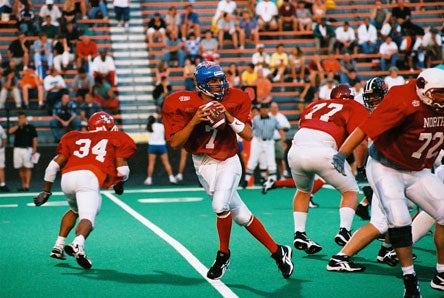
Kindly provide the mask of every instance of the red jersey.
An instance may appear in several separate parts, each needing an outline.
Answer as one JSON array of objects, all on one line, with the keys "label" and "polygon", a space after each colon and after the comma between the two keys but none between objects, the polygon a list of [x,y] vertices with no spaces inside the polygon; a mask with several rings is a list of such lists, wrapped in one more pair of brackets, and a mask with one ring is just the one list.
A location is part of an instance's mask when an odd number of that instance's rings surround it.
[{"label": "red jersey", "polygon": [[76,54],[81,56],[86,57],[90,54],[92,58],[96,57],[98,54],[98,48],[96,43],[92,40],[90,40],[87,46],[83,41],[78,42],[76,49]]},{"label": "red jersey", "polygon": [[71,131],[63,136],[57,147],[57,153],[67,157],[67,164],[62,168],[62,173],[79,170],[90,170],[97,176],[100,186],[106,188],[120,181],[122,177],[117,177],[117,171],[115,162],[116,158],[121,158],[128,159],[134,154],[137,148],[134,142],[126,133],[119,131],[103,131],[91,132]]},{"label": "red jersey", "polygon": [[392,87],[378,107],[366,121],[359,126],[374,142],[375,147],[389,160],[396,165],[408,170],[417,171],[427,168],[431,168],[439,152],[443,145],[444,137],[444,112],[439,112],[424,104],[417,95],[416,90],[416,80],[411,80],[408,84]]},{"label": "red jersey", "polygon": [[363,106],[354,100],[331,99],[329,100],[321,100],[313,102],[306,108],[301,116],[300,123],[300,128],[307,128],[322,131],[329,134],[334,138],[338,149],[351,132],[368,117],[368,112]]},{"label": "red jersey", "polygon": [[[206,154],[218,160],[224,160],[235,155],[239,151],[238,147],[236,135],[229,125],[226,125],[224,129],[212,129],[207,122],[202,122],[195,127],[184,147],[187,151],[193,154]],[[162,109],[162,114],[165,130],[166,140],[169,142],[172,135],[184,128],[193,117],[200,106],[206,103],[199,95],[198,91],[179,91],[168,96],[164,102]],[[228,94],[220,101],[231,115],[243,122],[251,125],[250,113],[251,105],[251,101],[248,94],[239,89],[230,88]]]}]

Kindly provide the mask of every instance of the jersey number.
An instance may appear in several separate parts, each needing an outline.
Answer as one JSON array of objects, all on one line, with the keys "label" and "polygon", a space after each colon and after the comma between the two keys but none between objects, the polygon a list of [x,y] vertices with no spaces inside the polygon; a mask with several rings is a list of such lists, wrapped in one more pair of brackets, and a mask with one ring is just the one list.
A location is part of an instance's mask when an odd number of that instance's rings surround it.
[{"label": "jersey number", "polygon": [[428,147],[432,140],[437,140],[438,138],[438,142],[427,151],[426,159],[434,158],[437,154],[442,145],[444,140],[443,133],[441,132],[436,132],[435,134],[429,133],[421,133],[419,136],[419,140],[424,142],[423,146],[420,148],[415,152],[413,152],[411,156],[414,158],[419,159],[423,153],[424,150]]},{"label": "jersey number", "polygon": [[89,139],[80,139],[75,142],[75,144],[80,146],[77,150],[72,153],[79,158],[83,158],[89,155],[91,150],[92,154],[96,156],[95,159],[101,162],[104,162],[106,154],[107,154],[106,148],[108,141],[108,139],[103,139],[101,140],[95,145],[91,148],[91,140]]},{"label": "jersey number", "polygon": [[342,104],[334,103],[329,103],[325,102],[318,104],[314,105],[311,111],[305,115],[306,120],[307,119],[311,119],[313,118],[313,114],[321,109],[326,106],[331,110],[326,113],[322,114],[319,118],[321,121],[328,122],[330,117],[332,116],[341,110],[342,110],[343,106]]},{"label": "jersey number", "polygon": [[205,146],[206,149],[213,149],[215,148],[214,143],[214,141],[216,137],[218,130],[211,127],[212,126],[206,125],[205,126],[205,131],[208,132],[212,131],[212,134],[209,140]]}]

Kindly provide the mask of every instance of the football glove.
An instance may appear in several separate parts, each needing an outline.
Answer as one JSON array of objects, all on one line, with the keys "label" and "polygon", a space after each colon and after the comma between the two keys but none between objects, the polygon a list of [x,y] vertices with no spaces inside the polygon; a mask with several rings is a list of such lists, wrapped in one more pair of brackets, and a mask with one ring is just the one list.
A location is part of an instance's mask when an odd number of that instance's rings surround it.
[{"label": "football glove", "polygon": [[124,191],[124,183],[125,182],[121,181],[119,182],[113,186],[113,188],[116,194],[118,195],[122,195]]},{"label": "football glove", "polygon": [[40,206],[44,204],[48,201],[49,197],[53,194],[50,192],[42,191],[38,196],[33,198],[34,202],[36,206]]},{"label": "football glove", "polygon": [[332,164],[336,170],[340,173],[345,176],[346,175],[345,173],[344,166],[346,158],[346,154],[344,152],[340,151],[339,152],[334,155],[333,154],[333,159]]}]

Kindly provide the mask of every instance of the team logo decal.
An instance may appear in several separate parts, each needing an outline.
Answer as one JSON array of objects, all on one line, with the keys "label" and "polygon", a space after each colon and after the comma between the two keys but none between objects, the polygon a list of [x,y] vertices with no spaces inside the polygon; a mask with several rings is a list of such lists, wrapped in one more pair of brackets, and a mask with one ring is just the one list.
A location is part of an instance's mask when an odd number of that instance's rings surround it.
[{"label": "team logo decal", "polygon": [[190,100],[190,96],[180,96],[179,99],[179,101],[184,102],[185,101],[189,101]]},{"label": "team logo decal", "polygon": [[413,107],[419,107],[420,105],[420,101],[418,100],[413,100],[412,103]]}]

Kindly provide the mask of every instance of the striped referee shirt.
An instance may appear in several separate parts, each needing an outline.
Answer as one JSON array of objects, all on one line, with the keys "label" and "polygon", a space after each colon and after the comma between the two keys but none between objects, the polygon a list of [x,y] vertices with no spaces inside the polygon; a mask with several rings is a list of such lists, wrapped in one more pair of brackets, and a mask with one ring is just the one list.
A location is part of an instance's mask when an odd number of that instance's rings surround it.
[{"label": "striped referee shirt", "polygon": [[276,128],[278,130],[282,128],[278,121],[272,116],[262,117],[258,115],[253,118],[252,126],[253,132],[253,136],[256,137],[260,138],[264,140],[271,140],[273,139],[274,131]]}]

